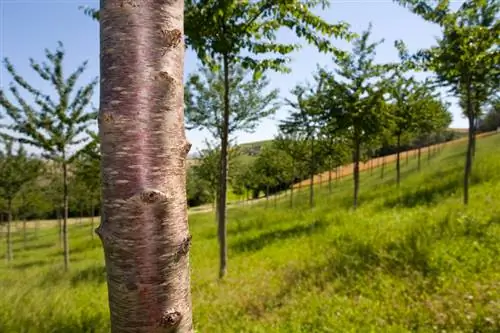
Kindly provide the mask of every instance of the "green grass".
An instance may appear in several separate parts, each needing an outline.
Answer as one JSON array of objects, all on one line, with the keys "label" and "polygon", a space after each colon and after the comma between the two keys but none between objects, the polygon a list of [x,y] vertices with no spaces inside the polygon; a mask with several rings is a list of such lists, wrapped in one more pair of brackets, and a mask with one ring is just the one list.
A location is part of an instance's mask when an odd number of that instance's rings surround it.
[{"label": "green grass", "polygon": [[[464,145],[458,145],[446,149],[428,163],[424,158],[422,172],[417,172],[414,158],[403,170],[403,182],[398,190],[394,185],[394,169],[387,170],[386,179],[380,179],[380,169],[362,174],[360,209],[351,211],[351,179],[340,181],[330,196],[326,185],[317,190],[317,204],[314,210],[307,209],[307,191],[296,195],[296,208],[289,209],[288,198],[279,200],[275,209],[272,203],[230,209],[229,213],[229,274],[224,282],[217,281],[217,241],[213,214],[198,214],[190,217],[190,227],[193,235],[192,260],[192,291],[195,327],[200,332],[500,332],[500,179],[500,135],[479,140],[474,164],[470,207],[463,208],[461,191]],[[10,267],[0,263],[0,332],[109,332],[109,327],[103,254],[98,239],[91,240],[88,224],[71,226],[72,267],[70,273],[63,273],[56,229],[41,229],[38,240],[30,239],[27,250],[22,250],[22,237],[15,236],[15,260]]]}]

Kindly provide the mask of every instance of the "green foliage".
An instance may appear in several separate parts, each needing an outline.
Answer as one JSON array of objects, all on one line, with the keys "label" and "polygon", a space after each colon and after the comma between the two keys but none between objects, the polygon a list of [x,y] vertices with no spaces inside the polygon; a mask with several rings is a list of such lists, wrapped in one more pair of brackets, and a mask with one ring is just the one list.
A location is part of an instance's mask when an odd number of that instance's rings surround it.
[{"label": "green foliage", "polygon": [[[465,107],[463,111],[466,116],[472,119],[478,118],[482,112],[480,106],[500,87],[500,70],[497,65],[500,61],[500,23],[497,18],[500,11],[500,4],[494,0],[468,0],[463,3],[457,11],[453,12],[449,7],[449,1],[441,1],[434,7],[423,1],[398,1],[425,19],[439,24],[442,28],[443,36],[437,40],[437,45],[420,51],[412,57],[422,69],[435,71],[437,84],[447,86],[452,93],[463,98],[465,106],[470,103],[470,107]],[[404,48],[403,43],[398,41],[399,47]],[[405,60],[410,60],[408,53]]]},{"label": "green foliage", "polygon": [[[46,49],[45,54],[48,62],[39,63],[30,58],[30,66],[38,75],[42,79],[52,86],[57,94],[58,100],[54,101],[50,94],[42,92],[35,88],[18,75],[14,67],[8,59],[4,59],[5,67],[15,81],[8,87],[16,103],[10,102],[4,91],[0,89],[0,104],[4,109],[7,116],[11,119],[13,123],[4,127],[9,130],[2,134],[10,136],[20,142],[31,145],[40,149],[44,152],[44,157],[51,159],[59,163],[69,163],[75,155],[71,155],[70,150],[83,143],[89,139],[84,134],[90,124],[97,116],[96,112],[87,112],[96,85],[97,79],[86,85],[76,90],[77,81],[86,69],[87,62],[85,62],[66,78],[63,72],[63,62],[65,54],[60,41],[56,50],[52,52]],[[35,105],[30,105],[22,95],[19,86],[34,98]]]},{"label": "green foliage", "polygon": [[[232,66],[229,71],[229,100],[230,104],[229,113],[228,132],[231,137],[236,131],[253,132],[261,120],[275,113],[277,109],[276,99],[278,94],[278,90],[273,90],[268,93],[264,92],[270,83],[265,76],[257,80],[249,77],[249,72],[240,66]],[[200,128],[208,130],[216,139],[221,139],[223,135],[224,101],[224,78],[221,72],[211,70],[205,66],[201,66],[196,74],[190,74],[185,85],[185,118],[188,129]]]},{"label": "green foliage", "polygon": [[377,137],[387,125],[388,115],[385,107],[384,96],[385,90],[382,84],[383,75],[388,72],[388,65],[375,64],[374,60],[377,46],[384,41],[370,43],[371,23],[367,30],[363,32],[362,36],[354,41],[352,50],[347,57],[334,59],[338,67],[332,73],[323,68],[318,75],[324,82],[319,97],[326,112],[322,116],[326,119],[327,129],[336,133],[340,132],[351,140],[353,148],[356,144],[364,144],[368,143]]},{"label": "green foliage", "polygon": [[[473,172],[472,201],[468,208],[460,204],[460,174],[464,144],[446,148],[421,173],[411,172],[416,163],[411,160],[405,180],[398,191],[392,181],[381,181],[378,175],[363,177],[362,206],[355,212],[349,210],[351,180],[340,181],[333,194],[328,196],[326,188],[317,188],[318,200],[314,211],[306,210],[307,195],[301,191],[296,192],[297,208],[290,208],[287,200],[279,200],[277,209],[266,209],[260,204],[228,210],[232,221],[228,225],[232,270],[223,283],[218,283],[213,267],[217,265],[216,227],[211,214],[191,214],[189,219],[193,242],[191,255],[194,325],[197,332],[272,332],[281,333],[324,332],[380,332],[399,333],[443,331],[495,333],[499,331],[498,312],[499,289],[500,213],[500,176],[499,135],[478,140],[477,167]],[[25,251],[19,250],[18,260],[9,268],[1,261],[0,331],[33,333],[58,332],[109,332],[109,313],[103,253],[99,239],[89,240],[88,225],[70,225],[74,262],[71,272],[63,272],[58,261],[57,230],[52,227],[41,228],[38,240],[30,240]],[[13,244],[18,244],[23,237],[17,234]]]},{"label": "green foliage", "polygon": [[289,44],[279,43],[276,36],[277,32],[282,28],[290,29],[300,38],[317,47],[321,51],[343,55],[330,41],[331,37],[351,38],[347,23],[330,24],[313,13],[313,9],[319,5],[324,8],[328,6],[329,2],[324,0],[290,1],[271,1],[267,0],[249,1],[232,0],[222,1],[209,1],[185,0],[185,26],[186,42],[196,53],[202,62],[217,68],[219,57],[223,55],[229,58],[231,63],[241,63],[244,67],[253,69],[257,77],[268,69],[280,71],[288,71],[286,64],[289,60],[288,55],[300,48],[300,44]]},{"label": "green foliage", "polygon": [[6,201],[12,203],[12,201],[21,190],[28,184],[35,181],[42,172],[42,165],[41,161],[28,155],[22,145],[19,145],[17,151],[14,153],[13,140],[5,139],[3,143],[4,147],[0,151],[0,195],[6,199]]},{"label": "green foliage", "polygon": [[[206,148],[199,150],[199,156],[196,161],[196,163],[191,167],[192,171],[192,175],[199,179],[202,182],[197,184],[207,186],[206,193],[205,195],[208,197],[208,202],[213,202],[215,199],[219,189],[220,167],[220,157],[221,159],[220,147],[212,144],[206,140],[205,142]],[[237,147],[229,150],[228,158],[229,164],[229,180],[230,182],[234,172],[237,172],[238,166],[237,158],[239,154]]]}]

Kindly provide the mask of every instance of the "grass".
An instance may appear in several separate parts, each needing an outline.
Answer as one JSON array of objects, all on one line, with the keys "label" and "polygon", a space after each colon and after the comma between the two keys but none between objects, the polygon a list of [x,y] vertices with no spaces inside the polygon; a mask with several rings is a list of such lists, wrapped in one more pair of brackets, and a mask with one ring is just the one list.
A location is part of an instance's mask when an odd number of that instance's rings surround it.
[{"label": "grass", "polygon": [[[415,158],[406,167],[403,161],[403,179],[399,190],[394,185],[394,168],[386,168],[386,179],[380,179],[380,170],[362,173],[360,208],[354,212],[350,209],[352,184],[349,178],[340,181],[330,196],[326,185],[317,189],[317,204],[312,211],[307,208],[307,191],[297,193],[295,209],[289,209],[288,197],[272,203],[229,209],[229,274],[224,282],[217,281],[217,239],[213,214],[190,215],[190,226],[193,237],[191,256],[194,315],[196,332],[500,332],[500,186],[500,135],[495,135],[478,141],[477,154],[474,164],[469,208],[463,208],[461,187],[464,145],[448,146],[428,164],[424,158],[422,172],[417,172]],[[87,223],[71,225],[72,266],[70,273],[63,273],[57,230],[52,228],[40,229],[38,239],[31,239],[24,251],[20,234],[15,239],[15,260],[10,266],[0,263],[0,332],[109,332],[109,322],[103,256],[99,239],[91,240]]]}]

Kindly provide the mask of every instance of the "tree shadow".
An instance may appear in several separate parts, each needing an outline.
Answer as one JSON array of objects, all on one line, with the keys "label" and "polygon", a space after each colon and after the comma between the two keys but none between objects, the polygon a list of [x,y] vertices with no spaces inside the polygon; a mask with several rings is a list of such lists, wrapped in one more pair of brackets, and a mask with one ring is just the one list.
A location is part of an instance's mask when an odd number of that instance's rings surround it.
[{"label": "tree shadow", "polygon": [[293,238],[305,235],[310,235],[324,230],[328,224],[326,221],[321,220],[317,220],[308,225],[298,225],[292,228],[275,230],[264,233],[256,237],[238,242],[231,247],[236,252],[255,252],[277,241]]},{"label": "tree shadow", "polygon": [[353,239],[349,236],[345,236],[332,242],[326,258],[313,263],[307,264],[299,268],[285,270],[282,280],[281,288],[276,294],[249,303],[247,309],[249,314],[258,318],[271,309],[281,307],[295,290],[316,288],[323,291],[327,286],[335,286],[337,293],[349,296],[357,292],[357,286],[361,283],[360,280],[380,271],[396,276],[410,278],[416,272],[432,280],[436,279],[439,272],[431,263],[431,245],[434,239],[431,232],[423,233],[421,228],[416,228],[397,241],[379,245],[378,247],[371,243]]},{"label": "tree shadow", "polygon": [[55,246],[56,245],[52,242],[48,243],[30,244],[29,244],[22,250],[28,251],[46,249],[51,248]]},{"label": "tree shadow", "polygon": [[71,279],[71,285],[76,286],[82,283],[94,283],[98,284],[106,282],[106,270],[104,265],[93,265],[77,272]]},{"label": "tree shadow", "polygon": [[44,260],[35,260],[18,263],[15,263],[15,256],[14,259],[14,263],[12,264],[11,265],[12,268],[19,270],[23,270],[28,269],[33,267],[38,266],[46,265],[48,262]]},{"label": "tree shadow", "polygon": [[414,191],[406,192],[399,197],[387,199],[383,204],[383,207],[388,208],[400,207],[411,208],[418,206],[437,204],[439,200],[443,197],[452,195],[460,186],[460,179],[449,179],[445,181],[433,186],[432,185],[417,189]]}]

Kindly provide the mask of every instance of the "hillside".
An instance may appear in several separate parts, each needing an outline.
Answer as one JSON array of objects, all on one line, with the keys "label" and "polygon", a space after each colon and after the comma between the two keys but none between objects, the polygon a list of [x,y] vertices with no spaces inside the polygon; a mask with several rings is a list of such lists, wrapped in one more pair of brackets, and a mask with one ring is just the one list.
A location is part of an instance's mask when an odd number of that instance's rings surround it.
[{"label": "hillside", "polygon": [[[217,240],[213,214],[197,214],[189,216],[193,243],[191,258],[194,319],[196,332],[399,332],[500,332],[500,206],[496,203],[500,202],[500,134],[479,139],[474,164],[469,208],[463,208],[461,192],[464,143],[447,146],[418,172],[414,158],[404,167],[401,188],[395,188],[391,167],[383,180],[378,173],[363,172],[361,176],[361,208],[354,212],[351,208],[352,179],[340,180],[330,196],[324,187],[317,187],[317,204],[314,210],[307,209],[307,191],[299,191],[294,208],[290,208],[288,198],[279,199],[277,206],[261,204],[229,209],[229,275],[223,283],[217,281]],[[2,290],[0,301],[0,332],[109,332],[107,298],[102,251],[99,239],[91,239],[87,223],[71,226],[71,253],[73,262],[70,273],[63,273],[57,228],[42,229],[38,239],[30,238],[27,248],[22,251],[22,236],[17,234],[15,241],[15,260],[10,268],[0,262],[0,283]]]}]

